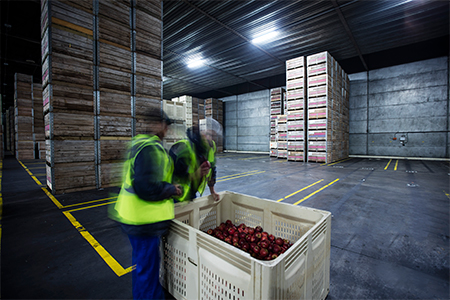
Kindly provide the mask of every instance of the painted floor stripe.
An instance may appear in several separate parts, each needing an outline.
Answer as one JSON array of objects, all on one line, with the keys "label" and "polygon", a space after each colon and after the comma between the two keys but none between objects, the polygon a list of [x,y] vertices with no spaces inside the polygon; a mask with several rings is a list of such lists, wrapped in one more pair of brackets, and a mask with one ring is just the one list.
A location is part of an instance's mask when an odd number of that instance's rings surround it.
[{"label": "painted floor stripe", "polygon": [[444,190],[443,189],[444,194],[450,199],[450,197],[449,193],[448,193]]},{"label": "painted floor stripe", "polygon": [[266,172],[267,171],[259,171],[261,172],[257,172],[244,175],[238,176],[233,177],[221,180],[217,180],[216,182],[221,182],[234,179],[243,177],[248,176],[259,174]]},{"label": "painted floor stripe", "polygon": [[330,186],[336,182],[340,180],[339,179],[338,177],[337,179],[333,181],[316,191],[303,198],[292,205],[297,205],[302,202],[311,197],[317,193]]},{"label": "painted floor stripe", "polygon": [[384,170],[388,170],[387,169],[389,166],[392,160],[391,158],[385,167]]},{"label": "painted floor stripe", "polygon": [[63,212],[67,218],[78,231],[89,243],[106,263],[113,271],[119,277],[124,275],[128,273],[132,270],[132,267],[125,269],[116,261],[102,245],[98,243],[96,239],[80,224],[70,212]]},{"label": "painted floor stripe", "polygon": [[261,156],[260,157],[256,157],[242,158],[237,160],[250,160],[255,159],[266,158]]},{"label": "painted floor stripe", "polygon": [[276,201],[279,202],[280,202],[300,192],[324,180],[322,179],[305,187],[287,196],[285,196],[285,197],[278,200]]},{"label": "painted floor stripe", "polygon": [[395,163],[394,171],[398,170],[397,169],[398,164],[399,160],[396,160],[396,165]]},{"label": "painted floor stripe", "polygon": [[117,198],[119,196],[113,196],[115,197],[111,197],[95,200],[89,201],[81,203],[79,203],[68,205],[63,206],[63,208],[67,208],[71,207],[84,205],[97,202],[109,200]]},{"label": "painted floor stripe", "polygon": [[52,201],[60,210],[61,208],[62,210],[63,206],[47,189],[48,188],[43,187],[41,188]]},{"label": "painted floor stripe", "polygon": [[335,165],[336,164],[349,160],[351,160],[351,158],[346,158],[348,159],[343,159],[343,160],[328,164],[327,166]]},{"label": "painted floor stripe", "polygon": [[216,178],[218,179],[221,179],[235,176],[249,173],[256,172],[259,170],[254,170],[252,171],[246,172],[234,174],[233,175],[229,175]]},{"label": "painted floor stripe", "polygon": [[83,210],[92,208],[97,207],[98,207],[111,204],[114,203],[118,202],[116,201],[110,201],[112,202],[103,203],[90,206],[78,208],[65,211],[66,212],[71,212]]}]

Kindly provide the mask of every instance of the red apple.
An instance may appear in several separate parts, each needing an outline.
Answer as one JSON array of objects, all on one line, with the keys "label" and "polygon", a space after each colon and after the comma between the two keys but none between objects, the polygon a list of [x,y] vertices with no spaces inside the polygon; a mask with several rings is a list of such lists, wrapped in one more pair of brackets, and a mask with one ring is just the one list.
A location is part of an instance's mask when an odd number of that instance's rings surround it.
[{"label": "red apple", "polygon": [[275,254],[275,253],[271,255],[271,259],[276,259],[278,256],[278,254]]},{"label": "red apple", "polygon": [[262,240],[260,245],[262,246],[260,247],[267,249],[269,247],[270,243],[266,240]]},{"label": "red apple", "polygon": [[281,251],[281,247],[277,244],[276,243],[273,247],[273,253],[277,254]]},{"label": "red apple", "polygon": [[255,229],[251,227],[248,228],[248,233],[252,235],[255,233]]},{"label": "red apple", "polygon": [[269,254],[267,249],[265,248],[261,248],[259,252],[260,257],[263,258],[264,258]]},{"label": "red apple", "polygon": [[256,232],[263,232],[263,228],[260,226],[256,226],[255,229]]},{"label": "red apple", "polygon": [[235,233],[235,229],[233,227],[229,227],[228,230],[228,234],[233,235]]},{"label": "red apple", "polygon": [[284,243],[283,239],[279,238],[276,238],[275,243],[280,246],[282,246]]},{"label": "red apple", "polygon": [[208,233],[206,234],[213,235],[214,232],[213,229],[208,229],[207,232]]}]

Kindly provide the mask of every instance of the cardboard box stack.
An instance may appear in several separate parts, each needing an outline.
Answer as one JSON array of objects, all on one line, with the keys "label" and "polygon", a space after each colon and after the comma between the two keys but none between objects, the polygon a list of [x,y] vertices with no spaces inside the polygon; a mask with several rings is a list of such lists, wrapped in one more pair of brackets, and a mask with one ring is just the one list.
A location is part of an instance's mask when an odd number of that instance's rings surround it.
[{"label": "cardboard box stack", "polygon": [[42,91],[42,85],[37,83],[33,83],[33,92],[32,96],[33,100],[33,132],[34,136],[33,137],[35,153],[35,159],[45,159],[46,150],[45,145],[45,129],[44,124]]},{"label": "cardboard box stack", "polygon": [[348,82],[348,77],[336,61],[331,56],[328,52],[323,52],[307,57],[308,107],[308,161],[321,162],[329,163],[335,161],[348,157],[348,124],[349,120],[348,111],[348,87],[345,86],[345,82]]},{"label": "cardboard box stack", "polygon": [[306,107],[305,103],[307,93],[306,88],[306,77],[305,58],[303,56],[286,61],[286,70],[287,108],[286,114],[287,116],[287,123],[288,135],[287,150],[288,152],[287,159],[293,161],[305,161],[305,157],[304,153],[305,147],[305,133],[306,123],[305,125]]},{"label": "cardboard box stack", "polygon": [[14,84],[14,115],[15,155],[17,160],[34,159],[33,125],[33,101],[32,97],[33,85],[33,77],[30,75],[15,73]]}]

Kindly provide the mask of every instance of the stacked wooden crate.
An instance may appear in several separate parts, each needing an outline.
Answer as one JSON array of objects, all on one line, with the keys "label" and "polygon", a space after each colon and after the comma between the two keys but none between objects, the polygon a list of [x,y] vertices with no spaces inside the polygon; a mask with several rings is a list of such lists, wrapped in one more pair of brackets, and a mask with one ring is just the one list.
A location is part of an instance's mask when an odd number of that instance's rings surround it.
[{"label": "stacked wooden crate", "polygon": [[126,148],[126,144],[134,135],[149,132],[149,124],[145,120],[145,110],[151,106],[161,107],[161,5],[159,1],[93,0],[67,1],[53,1],[43,0],[41,21],[43,73],[43,98],[45,118],[46,122],[48,186],[56,193],[104,187],[119,184],[121,177],[121,166]]},{"label": "stacked wooden crate", "polygon": [[288,141],[287,118],[287,115],[277,115],[277,157],[280,158],[287,158],[287,153],[288,153],[287,149]]},{"label": "stacked wooden crate", "polygon": [[[270,122],[271,126],[270,133],[270,156],[274,157],[278,157],[278,117],[283,113],[284,109],[283,103],[284,97],[284,88],[275,88],[270,90]],[[284,147],[284,142],[286,142],[281,140],[282,150],[286,150]],[[284,128],[284,126],[281,127]]]},{"label": "stacked wooden crate", "polygon": [[342,71],[340,71],[341,75],[336,74],[340,68],[337,63],[328,52],[323,52],[307,57],[308,77],[308,161],[323,162],[328,163],[348,157],[348,135],[344,133],[349,130],[343,125],[348,123],[348,110],[345,116],[343,107],[348,107],[348,96],[343,96],[342,84],[340,84],[342,75]]},{"label": "stacked wooden crate", "polygon": [[15,128],[14,132],[15,138],[15,156],[17,160],[34,159],[33,125],[33,106],[32,93],[33,77],[30,75],[15,73],[14,84],[15,89],[14,94],[14,110]]},{"label": "stacked wooden crate", "polygon": [[270,115],[270,156],[273,157],[278,157],[277,135],[277,116],[279,115]]},{"label": "stacked wooden crate", "polygon": [[305,130],[306,126],[305,122],[306,110],[306,93],[307,95],[305,80],[306,82],[306,77],[305,58],[303,56],[286,61],[286,69],[287,109],[286,113],[287,117],[287,127],[288,131],[287,148],[288,152],[287,159],[293,161],[305,161],[305,157],[304,153],[305,147]]},{"label": "stacked wooden crate", "polygon": [[[205,99],[205,118],[210,117],[218,121],[222,128],[223,128],[223,101],[213,98],[207,98],[209,99]],[[217,152],[222,154],[223,150],[223,134],[221,137],[216,140]]]},{"label": "stacked wooden crate", "polygon": [[94,47],[93,40],[94,23],[93,12],[93,1],[88,0],[80,1],[52,1],[44,0],[41,7],[42,61],[42,82],[46,143],[47,185],[55,193],[68,192],[78,190],[92,189],[96,187],[95,154],[94,125],[93,51]]},{"label": "stacked wooden crate", "polygon": [[33,90],[32,94],[33,102],[33,131],[34,137],[33,135],[35,154],[35,159],[45,159],[46,150],[45,145],[45,131],[44,124],[42,91],[42,85],[37,83],[33,83]]},{"label": "stacked wooden crate", "polygon": [[11,152],[11,153],[15,153],[15,136],[14,132],[15,128],[14,121],[15,123],[14,112],[15,111],[13,106],[12,106],[6,111],[7,121],[7,128],[6,132],[7,136],[6,135],[7,141],[7,150]]}]

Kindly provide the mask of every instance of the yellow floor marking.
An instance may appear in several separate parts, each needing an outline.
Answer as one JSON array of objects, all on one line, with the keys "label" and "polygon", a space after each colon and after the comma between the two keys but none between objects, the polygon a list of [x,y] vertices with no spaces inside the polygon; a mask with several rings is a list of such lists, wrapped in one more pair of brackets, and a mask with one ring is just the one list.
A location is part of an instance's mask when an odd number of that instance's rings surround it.
[{"label": "yellow floor marking", "polygon": [[392,160],[391,158],[385,167],[384,170],[388,170],[387,169],[389,166]]},{"label": "yellow floor marking", "polygon": [[450,197],[449,193],[448,193],[444,190],[443,189],[444,194],[450,199]]},{"label": "yellow floor marking", "polygon": [[254,159],[265,158],[262,156],[258,157],[256,157],[242,158],[237,160],[250,160]]},{"label": "yellow floor marking", "polygon": [[111,197],[95,200],[89,201],[81,203],[79,203],[68,205],[63,206],[63,208],[65,208],[84,205],[91,203],[103,201],[114,199],[118,197],[119,196],[113,196],[115,197]]},{"label": "yellow floor marking", "polygon": [[92,208],[97,207],[98,207],[111,204],[114,203],[118,202],[116,201],[110,201],[112,202],[103,203],[99,204],[86,207],[85,207],[74,209],[68,210],[64,212],[70,212],[83,210]]},{"label": "yellow floor marking", "polygon": [[305,187],[287,196],[285,196],[285,197],[278,200],[276,201],[279,202],[280,202],[300,192],[324,180],[322,179]]},{"label": "yellow floor marking", "polygon": [[36,167],[28,168],[29,170],[42,169],[46,167],[45,165],[41,167]]},{"label": "yellow floor marking", "polygon": [[43,187],[41,188],[52,201],[60,210],[61,208],[62,210],[63,206],[47,189],[48,188]]},{"label": "yellow floor marking", "polygon": [[40,173],[38,174],[33,174],[36,176],[46,176],[46,173]]},{"label": "yellow floor marking", "polygon": [[396,160],[396,165],[395,163],[394,171],[398,170],[397,169],[398,164],[399,160]]},{"label": "yellow floor marking", "polygon": [[20,161],[18,161],[30,176],[34,176],[33,175],[25,165]]},{"label": "yellow floor marking", "polygon": [[130,272],[134,268],[132,267],[125,269],[117,262],[101,244],[99,244],[95,238],[75,219],[71,213],[66,211],[64,214],[67,218],[78,231],[89,243],[106,263],[113,271],[119,277],[124,275]]},{"label": "yellow floor marking", "polygon": [[229,175],[216,178],[218,179],[227,178],[227,177],[231,177],[244,174],[255,172],[259,171],[258,170],[254,170],[252,171],[246,172],[234,174],[233,175]]},{"label": "yellow floor marking", "polygon": [[351,159],[352,158],[346,158],[348,159],[344,159],[333,163],[328,164],[327,166],[329,166],[337,164]]},{"label": "yellow floor marking", "polygon": [[333,181],[316,191],[303,198],[297,202],[292,205],[297,205],[307,199],[319,192],[326,188],[330,186],[339,180],[339,178],[337,178],[337,179]]},{"label": "yellow floor marking", "polygon": [[244,175],[233,177],[225,179],[219,180],[216,181],[219,182],[220,182],[229,180],[243,177],[248,176],[254,175],[266,172],[267,171],[259,171],[261,172],[257,172]]}]

